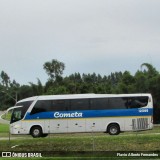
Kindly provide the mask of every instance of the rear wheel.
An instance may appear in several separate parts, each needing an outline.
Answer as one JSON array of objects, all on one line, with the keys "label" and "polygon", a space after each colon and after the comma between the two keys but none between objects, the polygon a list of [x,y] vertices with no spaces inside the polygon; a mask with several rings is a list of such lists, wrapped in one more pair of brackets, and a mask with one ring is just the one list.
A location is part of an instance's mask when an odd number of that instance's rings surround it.
[{"label": "rear wheel", "polygon": [[42,128],[40,126],[36,126],[32,128],[30,133],[34,139],[35,138],[42,137],[43,133],[42,135]]},{"label": "rear wheel", "polygon": [[43,138],[48,136],[48,134],[42,134],[41,138],[42,136]]},{"label": "rear wheel", "polygon": [[107,129],[107,132],[111,135],[118,135],[120,132],[120,128],[118,124],[110,124]]}]

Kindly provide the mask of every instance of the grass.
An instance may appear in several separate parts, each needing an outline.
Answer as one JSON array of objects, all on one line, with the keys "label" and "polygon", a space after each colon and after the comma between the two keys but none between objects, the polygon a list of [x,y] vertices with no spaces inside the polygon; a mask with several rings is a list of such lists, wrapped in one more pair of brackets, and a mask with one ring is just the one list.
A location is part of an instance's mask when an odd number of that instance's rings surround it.
[{"label": "grass", "polygon": [[7,124],[0,124],[0,136],[2,136],[1,133],[8,133],[9,129],[9,125]]},{"label": "grass", "polygon": [[[102,156],[103,157],[107,156],[108,158],[108,151],[113,151],[118,152],[122,151],[126,152],[131,151],[129,152],[142,151],[151,151],[153,152],[160,151],[160,136],[158,135],[141,135],[143,134],[135,135],[137,134],[130,135],[126,135],[112,136],[100,134],[99,136],[97,133],[93,136],[94,135],[84,134],[79,134],[75,135],[71,134],[67,135],[59,135],[53,136],[46,138],[41,138],[35,139],[29,138],[24,140],[24,139],[11,140],[11,142],[5,141],[7,140],[1,141],[0,148],[1,151],[20,152],[41,152],[45,154],[44,155],[49,153],[50,156],[59,157],[73,157],[78,156],[87,158],[89,156],[94,156],[98,157]],[[111,155],[110,159],[117,155],[116,154],[115,152],[114,155]],[[14,148],[12,147],[15,146]]]},{"label": "grass", "polygon": [[[88,155],[100,155],[101,157],[106,156],[106,153],[113,151],[117,152],[121,151],[126,152],[131,151],[129,152],[140,151],[154,151],[152,152],[160,151],[160,127],[154,127],[154,129],[145,131],[135,132],[124,132],[117,136],[111,136],[105,133],[86,133],[64,134],[52,134],[45,138],[40,138],[34,139],[30,136],[25,135],[15,136],[18,139],[11,139],[11,141],[5,140],[1,140],[0,145],[0,151],[23,152],[43,152],[45,151],[53,154],[51,155],[57,157],[53,159],[61,159],[67,157],[73,157],[69,159],[75,159],[75,156],[79,155],[83,157],[87,158]],[[3,135],[8,136],[8,125],[0,124],[0,138]],[[115,159],[111,155],[110,159]],[[60,156],[62,158],[56,158]]]},{"label": "grass", "polygon": [[3,115],[2,114],[2,119],[10,121],[11,117],[11,112],[9,112],[7,113]]},{"label": "grass", "polygon": [[83,133],[80,137],[80,135],[74,136],[70,135],[66,136],[58,136],[45,138],[41,138],[35,139],[29,138],[12,140],[9,144],[8,141],[9,140],[5,140],[1,141],[0,148],[1,151],[10,151],[12,146],[18,145],[14,149],[14,151],[51,151],[70,152],[89,151],[160,151],[160,136],[158,135],[137,135],[122,136],[124,135],[116,136],[107,136],[109,135],[101,136],[94,136],[94,137],[87,135],[83,135]]}]

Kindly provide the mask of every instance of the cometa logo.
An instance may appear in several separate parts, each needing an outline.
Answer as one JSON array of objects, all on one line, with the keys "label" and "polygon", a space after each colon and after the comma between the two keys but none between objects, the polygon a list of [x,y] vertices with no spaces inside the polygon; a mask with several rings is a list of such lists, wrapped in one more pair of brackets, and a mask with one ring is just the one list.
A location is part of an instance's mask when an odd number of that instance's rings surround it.
[{"label": "cometa logo", "polygon": [[83,115],[84,114],[80,112],[66,113],[55,112],[54,114],[54,118],[81,118]]}]

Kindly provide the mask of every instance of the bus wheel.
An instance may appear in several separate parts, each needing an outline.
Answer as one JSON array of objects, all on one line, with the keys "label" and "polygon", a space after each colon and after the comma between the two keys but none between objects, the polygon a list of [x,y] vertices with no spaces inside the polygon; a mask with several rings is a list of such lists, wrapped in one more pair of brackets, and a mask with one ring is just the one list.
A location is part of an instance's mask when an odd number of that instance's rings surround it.
[{"label": "bus wheel", "polygon": [[41,138],[42,136],[43,138],[48,136],[48,134],[42,134]]},{"label": "bus wheel", "polygon": [[34,126],[31,130],[30,134],[31,134],[33,138],[37,138],[42,136],[42,128],[39,126]]},{"label": "bus wheel", "polygon": [[120,128],[118,124],[110,124],[107,129],[107,132],[111,135],[118,135],[120,132]]}]

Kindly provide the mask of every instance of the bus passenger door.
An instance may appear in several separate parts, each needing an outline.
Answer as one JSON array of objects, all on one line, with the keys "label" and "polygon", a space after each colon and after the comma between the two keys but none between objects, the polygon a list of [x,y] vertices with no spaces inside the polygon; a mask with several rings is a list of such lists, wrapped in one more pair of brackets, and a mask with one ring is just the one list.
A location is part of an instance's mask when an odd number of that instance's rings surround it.
[{"label": "bus passenger door", "polygon": [[50,134],[50,120],[48,119],[44,121],[44,131],[43,132],[48,134],[49,132]]}]

